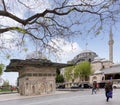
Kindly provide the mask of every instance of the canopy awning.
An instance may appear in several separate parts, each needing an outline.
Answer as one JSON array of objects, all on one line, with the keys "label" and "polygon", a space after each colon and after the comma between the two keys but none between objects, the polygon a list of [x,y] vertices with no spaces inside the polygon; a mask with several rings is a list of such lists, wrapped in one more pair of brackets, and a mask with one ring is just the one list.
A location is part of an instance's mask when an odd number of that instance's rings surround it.
[{"label": "canopy awning", "polygon": [[24,60],[16,59],[11,59],[10,63],[6,68],[5,72],[17,72],[22,69],[22,68],[27,66],[40,67],[51,67],[62,68],[70,66],[73,66],[73,64],[58,63],[52,62],[48,60],[40,59],[28,59]]}]

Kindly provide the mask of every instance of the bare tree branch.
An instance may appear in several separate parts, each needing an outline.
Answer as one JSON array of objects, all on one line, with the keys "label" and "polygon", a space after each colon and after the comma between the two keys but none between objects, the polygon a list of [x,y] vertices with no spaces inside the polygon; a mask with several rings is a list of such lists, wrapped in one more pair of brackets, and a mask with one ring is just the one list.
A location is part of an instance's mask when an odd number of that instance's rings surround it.
[{"label": "bare tree branch", "polygon": [[[21,38],[21,41],[19,38],[17,39],[14,38],[15,44],[17,46],[21,46],[21,44],[19,44],[25,40],[23,39],[26,39],[40,46],[39,48],[44,49],[48,49],[56,52],[59,48],[58,49],[49,44],[50,42],[57,45],[58,44],[51,40],[56,38],[69,38],[79,34],[79,35],[87,33],[94,32],[94,34],[98,34],[104,27],[109,26],[108,24],[114,24],[119,20],[120,14],[120,0],[101,0],[103,1],[97,0],[79,0],[77,1],[65,0],[59,1],[61,0],[52,0],[49,4],[50,6],[40,11],[40,7],[44,4],[40,3],[40,0],[33,1],[37,4],[36,8],[32,7],[30,7],[29,3],[31,3],[32,5],[32,0],[27,1],[17,0],[15,2],[2,0],[2,5],[0,11],[0,15],[1,19],[0,24],[0,34],[1,36],[7,33],[8,32],[14,32],[16,37],[17,36]],[[10,5],[14,4],[15,6],[14,8]],[[22,8],[20,11],[19,7]],[[12,21],[12,22],[9,21],[13,20]],[[8,20],[7,22],[5,21]]]},{"label": "bare tree branch", "polygon": [[6,10],[6,6],[4,0],[2,0],[3,5],[4,9],[5,12]]}]

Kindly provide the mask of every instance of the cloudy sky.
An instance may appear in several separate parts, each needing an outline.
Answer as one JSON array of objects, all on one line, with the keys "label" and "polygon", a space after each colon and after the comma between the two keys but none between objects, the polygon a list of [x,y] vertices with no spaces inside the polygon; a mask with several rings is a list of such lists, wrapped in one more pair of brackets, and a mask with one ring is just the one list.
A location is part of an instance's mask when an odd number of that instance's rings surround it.
[{"label": "cloudy sky", "polygon": [[[62,50],[63,51],[59,52],[58,51],[59,59],[53,58],[52,61],[58,62],[65,63],[70,60],[72,59],[78,54],[82,51],[87,49],[90,50],[91,50],[97,53],[99,57],[107,59],[109,59],[109,48],[108,44],[109,38],[109,29],[108,31],[102,32],[100,35],[96,36],[92,35],[84,37],[80,36],[79,37],[75,37],[72,41],[72,43],[67,41],[67,40],[60,38],[58,43],[57,44]],[[116,27],[112,27],[114,43],[113,47],[114,51],[114,62],[116,63],[120,62],[120,52],[119,54],[120,46],[119,42],[120,40],[120,36],[119,24],[117,24]],[[10,84],[15,84],[17,79],[18,75],[17,73],[12,73],[13,72],[9,73],[3,73],[2,78],[10,81]],[[25,11],[25,15],[21,15],[22,11],[23,13],[23,8],[21,11],[17,12],[15,10],[16,6],[13,5],[14,3],[12,4],[13,1],[8,0],[12,5],[14,7],[13,9],[13,13],[15,13],[22,18],[26,15],[32,15],[30,14],[29,14],[27,10]],[[26,52],[19,52],[20,53],[17,53],[11,58],[25,59],[26,57]],[[18,25],[18,23],[14,22],[11,20],[7,18],[3,21],[0,21],[5,23],[5,25],[8,25],[7,23],[9,22],[9,25],[14,25]],[[11,62],[10,61],[3,57],[0,57],[1,58],[1,62],[7,65]],[[42,0],[45,1],[41,3],[46,3],[46,7],[41,7],[43,10],[48,7],[49,7],[49,2],[46,2],[46,0]],[[5,38],[9,38],[8,39],[13,37],[14,35],[5,34],[7,35],[3,37]],[[52,40],[56,42],[59,39],[54,39]],[[33,8],[35,8],[33,4],[34,4],[33,2],[32,4],[28,4],[33,6]],[[35,10],[37,11],[32,11],[34,12],[38,12],[40,9]],[[28,52],[28,54],[33,52],[31,51]],[[14,52],[17,52],[15,49],[14,50]],[[27,2],[27,0],[24,1]],[[14,48],[14,46],[12,47]]]}]

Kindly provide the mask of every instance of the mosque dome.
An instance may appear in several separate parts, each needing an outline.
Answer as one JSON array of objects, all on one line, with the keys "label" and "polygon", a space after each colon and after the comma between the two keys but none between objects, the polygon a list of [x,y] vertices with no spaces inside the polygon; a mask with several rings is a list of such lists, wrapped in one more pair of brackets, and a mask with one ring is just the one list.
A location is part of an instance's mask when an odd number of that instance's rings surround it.
[{"label": "mosque dome", "polygon": [[74,63],[77,63],[83,61],[90,61],[90,62],[94,60],[94,58],[98,56],[96,53],[90,50],[84,50],[80,52],[81,53],[74,57],[75,58],[71,61]]},{"label": "mosque dome", "polygon": [[80,54],[85,53],[93,53],[91,52],[96,53],[90,50],[83,50],[83,52],[82,50]]}]

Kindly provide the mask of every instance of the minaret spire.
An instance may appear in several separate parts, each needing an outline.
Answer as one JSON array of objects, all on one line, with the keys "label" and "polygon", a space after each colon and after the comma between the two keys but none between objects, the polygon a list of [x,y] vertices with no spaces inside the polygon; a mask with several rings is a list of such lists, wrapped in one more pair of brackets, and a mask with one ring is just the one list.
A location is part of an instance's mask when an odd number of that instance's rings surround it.
[{"label": "minaret spire", "polygon": [[110,28],[109,41],[109,60],[113,62],[113,46],[114,42],[113,37],[112,28]]}]

